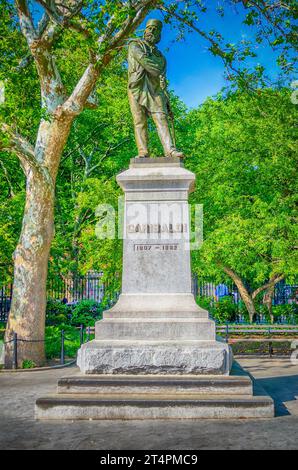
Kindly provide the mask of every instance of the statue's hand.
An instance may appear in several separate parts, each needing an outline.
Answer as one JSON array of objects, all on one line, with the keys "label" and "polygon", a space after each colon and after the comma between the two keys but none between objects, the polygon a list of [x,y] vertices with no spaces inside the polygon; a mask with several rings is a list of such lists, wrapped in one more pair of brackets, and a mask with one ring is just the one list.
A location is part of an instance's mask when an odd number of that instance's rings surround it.
[{"label": "statue's hand", "polygon": [[166,79],[164,75],[160,75],[160,86],[162,90],[166,90],[167,86],[167,84]]}]

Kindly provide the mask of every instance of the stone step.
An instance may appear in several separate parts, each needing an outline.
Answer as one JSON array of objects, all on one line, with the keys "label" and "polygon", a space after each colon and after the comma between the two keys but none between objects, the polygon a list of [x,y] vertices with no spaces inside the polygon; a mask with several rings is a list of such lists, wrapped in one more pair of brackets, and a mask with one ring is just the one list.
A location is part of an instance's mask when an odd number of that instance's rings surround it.
[{"label": "stone step", "polygon": [[105,420],[118,419],[127,420],[150,419],[185,419],[220,418],[224,419],[231,418],[270,418],[274,416],[274,408],[272,399],[267,396],[244,397],[232,396],[200,396],[192,397],[184,396],[176,397],[171,395],[167,396],[146,397],[139,395],[127,397],[121,395],[105,396],[83,395],[74,396],[66,395],[56,395],[37,399],[35,407],[35,419],[92,420]]},{"label": "stone step", "polygon": [[112,394],[123,394],[128,397],[131,394],[145,395],[149,396],[156,395],[194,395],[241,395],[252,396],[252,382],[249,376],[216,376],[212,377],[194,376],[181,377],[177,376],[159,376],[149,377],[145,375],[141,376],[113,375],[97,375],[87,376],[78,376],[64,377],[58,380],[58,394],[97,394],[110,396]]}]

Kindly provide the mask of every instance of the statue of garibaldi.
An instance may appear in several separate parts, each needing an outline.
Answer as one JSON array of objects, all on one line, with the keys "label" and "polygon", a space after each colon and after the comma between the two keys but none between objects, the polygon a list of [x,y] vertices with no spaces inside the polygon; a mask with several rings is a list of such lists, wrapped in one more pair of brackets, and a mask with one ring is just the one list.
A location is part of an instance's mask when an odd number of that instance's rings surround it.
[{"label": "statue of garibaldi", "polygon": [[147,22],[144,34],[142,39],[131,39],[128,48],[128,95],[134,123],[135,137],[138,150],[138,157],[149,157],[148,144],[148,117],[151,115],[156,126],[161,143],[166,157],[176,157],[183,158],[184,154],[176,149],[174,139],[174,128],[172,128],[172,136],[169,125],[169,119],[173,119],[166,87],[166,60],[162,53],[157,49],[156,45],[161,39],[162,22],[160,20],[152,19]]}]

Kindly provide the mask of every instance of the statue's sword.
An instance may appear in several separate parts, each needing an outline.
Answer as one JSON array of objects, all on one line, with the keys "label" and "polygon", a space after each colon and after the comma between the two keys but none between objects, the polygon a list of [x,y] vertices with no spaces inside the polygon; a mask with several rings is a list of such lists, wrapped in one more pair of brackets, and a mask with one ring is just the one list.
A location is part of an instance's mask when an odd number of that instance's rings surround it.
[{"label": "statue's sword", "polygon": [[174,118],[173,114],[171,110],[170,99],[167,88],[166,81],[165,77],[162,74],[160,77],[160,81],[161,87],[165,94],[168,104],[168,116],[170,121],[172,138],[174,147],[176,148],[176,137],[174,123]]}]

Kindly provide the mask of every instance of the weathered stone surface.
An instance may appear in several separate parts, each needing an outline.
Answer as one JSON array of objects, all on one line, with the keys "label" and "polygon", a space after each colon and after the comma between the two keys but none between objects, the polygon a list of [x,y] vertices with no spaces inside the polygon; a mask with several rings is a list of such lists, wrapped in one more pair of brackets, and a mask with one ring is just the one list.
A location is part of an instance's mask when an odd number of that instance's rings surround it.
[{"label": "weathered stone surface", "polygon": [[85,344],[80,349],[77,362],[82,372],[86,374],[206,374],[229,374],[231,363],[232,354],[228,345],[224,343],[213,341],[182,341],[176,342],[170,341],[166,342],[140,341],[128,342],[120,341],[99,341],[95,340]]},{"label": "weathered stone surface", "polygon": [[180,159],[182,158],[174,157],[160,157],[158,158],[149,158],[145,159],[141,158],[131,158],[130,161],[130,168],[139,168],[144,167],[148,168],[148,166],[151,168],[156,167],[154,168],[170,166],[171,167],[183,167],[183,160]]},{"label": "weathered stone surface", "polygon": [[161,165],[163,160],[169,160],[160,158],[157,164],[137,165],[118,175],[117,180],[125,193],[123,263],[122,294],[164,294],[191,293],[191,282],[189,240],[189,226],[188,193],[193,187],[195,175],[181,166],[172,166],[178,163]]},{"label": "weathered stone surface", "polygon": [[188,318],[189,319],[179,318],[172,318],[169,320],[166,318],[142,318],[136,319],[132,318],[126,319],[119,319],[106,319],[96,323],[95,334],[97,340],[104,340],[107,338],[111,341],[115,340],[146,341],[170,341],[174,339],[177,341],[193,341],[197,340],[210,341],[214,340],[215,334],[215,323],[209,320]]}]

